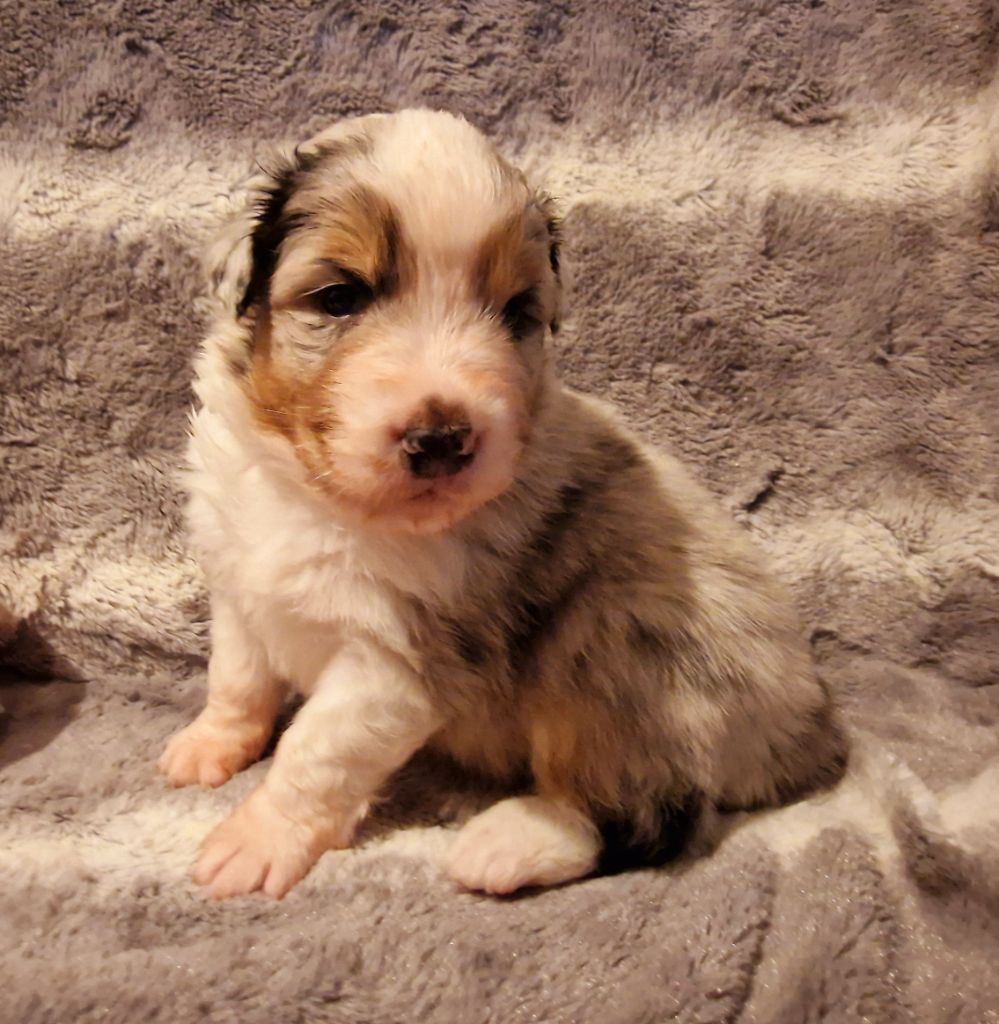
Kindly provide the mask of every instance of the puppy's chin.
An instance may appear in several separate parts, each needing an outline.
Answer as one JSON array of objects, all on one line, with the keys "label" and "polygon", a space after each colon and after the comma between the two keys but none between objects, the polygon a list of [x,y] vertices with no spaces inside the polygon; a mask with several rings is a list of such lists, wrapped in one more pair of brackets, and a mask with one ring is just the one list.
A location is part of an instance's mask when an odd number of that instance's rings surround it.
[{"label": "puppy's chin", "polygon": [[480,490],[464,490],[449,478],[441,481],[434,481],[432,486],[416,492],[396,503],[383,506],[370,517],[369,522],[387,531],[400,532],[416,535],[428,535],[440,533],[450,529],[504,491],[512,480],[508,480],[486,493]]}]

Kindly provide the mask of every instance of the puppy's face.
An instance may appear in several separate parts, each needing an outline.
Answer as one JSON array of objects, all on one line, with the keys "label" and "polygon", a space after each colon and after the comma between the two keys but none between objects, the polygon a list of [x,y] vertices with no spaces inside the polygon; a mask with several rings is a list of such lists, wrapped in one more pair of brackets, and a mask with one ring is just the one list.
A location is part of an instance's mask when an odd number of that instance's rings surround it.
[{"label": "puppy's face", "polygon": [[316,487],[343,510],[387,528],[428,533],[446,528],[503,491],[512,481],[545,381],[544,335],[557,318],[558,264],[552,216],[547,206],[469,124],[445,114],[411,111],[345,122],[300,148],[294,160],[264,187],[251,214],[246,251],[231,253],[220,276],[243,274],[234,293],[246,348],[228,361],[251,402],[259,428],[287,437]]}]

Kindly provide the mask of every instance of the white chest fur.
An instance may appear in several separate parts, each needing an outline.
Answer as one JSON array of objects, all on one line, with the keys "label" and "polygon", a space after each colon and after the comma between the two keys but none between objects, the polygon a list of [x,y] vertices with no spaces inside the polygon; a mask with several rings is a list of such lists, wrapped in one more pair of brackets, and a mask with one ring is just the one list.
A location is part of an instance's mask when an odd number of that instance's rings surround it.
[{"label": "white chest fur", "polygon": [[241,417],[242,410],[221,412],[205,407],[193,417],[189,461],[189,520],[193,544],[213,590],[224,593],[239,609],[253,634],[263,642],[274,672],[308,694],[319,674],[345,640],[359,633],[375,637],[419,668],[419,652],[413,648],[407,615],[407,595],[437,601],[453,599],[461,585],[465,565],[460,544],[447,539],[376,535],[336,520],[328,502],[309,485],[287,442],[264,436]]}]

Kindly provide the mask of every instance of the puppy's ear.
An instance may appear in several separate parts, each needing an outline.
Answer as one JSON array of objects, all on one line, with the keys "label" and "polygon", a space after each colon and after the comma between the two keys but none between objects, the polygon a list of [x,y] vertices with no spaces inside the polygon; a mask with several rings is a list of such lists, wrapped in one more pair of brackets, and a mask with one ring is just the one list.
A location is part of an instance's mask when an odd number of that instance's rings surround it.
[{"label": "puppy's ear", "polygon": [[206,252],[205,265],[211,292],[227,314],[237,319],[242,318],[265,297],[281,243],[290,226],[284,214],[285,206],[304,167],[299,152],[273,157],[271,170],[263,170],[243,186],[244,197],[241,205],[225,224]]},{"label": "puppy's ear", "polygon": [[556,291],[556,301],[555,312],[549,324],[550,330],[554,335],[559,330],[562,307],[562,300],[561,229],[561,220],[555,199],[547,193],[540,192],[535,195],[535,205],[544,219],[548,247],[549,263],[555,279]]},{"label": "puppy's ear", "polygon": [[247,196],[242,207],[231,218],[207,253],[206,263],[211,289],[226,311],[237,319],[245,316],[267,298],[270,282],[284,238],[298,221],[286,212],[287,201],[309,173],[323,164],[365,155],[369,151],[372,137],[387,116],[383,114],[372,114],[339,122],[291,150],[278,151],[267,162],[269,166],[259,165],[260,173],[243,186]]}]

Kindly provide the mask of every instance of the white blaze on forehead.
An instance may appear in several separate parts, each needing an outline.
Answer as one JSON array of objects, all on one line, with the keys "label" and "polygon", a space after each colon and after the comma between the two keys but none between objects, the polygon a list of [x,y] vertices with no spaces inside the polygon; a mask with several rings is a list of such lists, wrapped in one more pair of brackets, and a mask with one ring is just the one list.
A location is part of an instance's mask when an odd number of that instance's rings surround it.
[{"label": "white blaze on forehead", "polygon": [[489,142],[468,122],[443,112],[417,110],[401,112],[375,133],[373,149],[369,157],[371,184],[393,204],[404,234],[418,261],[468,258],[494,227],[523,210],[529,195],[526,187],[516,174],[503,165]]},{"label": "white blaze on forehead", "polygon": [[495,328],[483,320],[473,321],[444,316],[436,318],[417,315],[411,320],[394,325],[390,337],[366,347],[358,364],[364,372],[344,382],[342,373],[339,391],[352,401],[349,428],[382,437],[405,427],[430,398],[463,408],[476,431],[498,426],[514,429],[509,406],[510,390],[521,385],[519,363],[509,359],[505,346],[496,344]]}]

